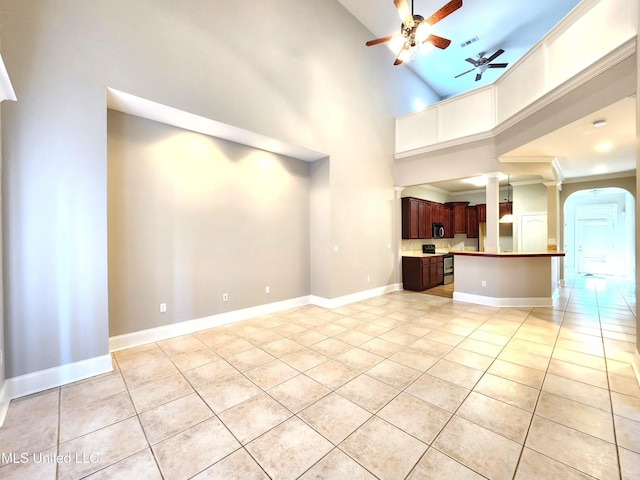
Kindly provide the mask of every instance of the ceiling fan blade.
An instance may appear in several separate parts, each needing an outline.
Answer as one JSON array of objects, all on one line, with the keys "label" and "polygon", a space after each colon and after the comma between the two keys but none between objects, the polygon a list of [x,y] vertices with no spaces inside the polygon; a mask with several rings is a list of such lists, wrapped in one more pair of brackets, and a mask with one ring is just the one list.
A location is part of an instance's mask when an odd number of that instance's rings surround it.
[{"label": "ceiling fan blade", "polygon": [[471,58],[467,58],[464,60],[474,65],[475,67],[479,66],[479,62],[476,60]]},{"label": "ceiling fan blade", "polygon": [[458,9],[462,6],[462,0],[452,0],[437,11],[425,20],[430,26],[438,22]]},{"label": "ceiling fan blade", "polygon": [[379,38],[372,40],[366,42],[366,46],[371,46],[376,45],[387,42],[391,40],[398,35],[396,33],[395,35],[391,35]]},{"label": "ceiling fan blade", "polygon": [[471,72],[476,69],[471,69],[455,76],[454,78],[457,78],[461,76]]},{"label": "ceiling fan blade", "polygon": [[482,74],[481,73],[477,73],[476,76],[475,80],[476,82],[480,80],[482,76]]},{"label": "ceiling fan blade", "polygon": [[394,62],[394,66],[396,66],[402,64],[403,62],[400,57],[405,50],[408,50],[408,43],[405,42],[405,43],[402,47],[398,53],[396,58]]},{"label": "ceiling fan blade", "polygon": [[445,49],[450,45],[451,41],[451,40],[441,37],[436,35],[430,34],[424,42],[428,42],[432,44],[436,47],[441,49]]},{"label": "ceiling fan blade", "polygon": [[504,49],[500,49],[497,51],[487,59],[485,63],[488,63],[492,61],[500,55],[504,53]]},{"label": "ceiling fan blade", "polygon": [[491,68],[506,68],[508,64],[509,63],[496,63],[494,64],[489,64],[488,67]]},{"label": "ceiling fan blade", "polygon": [[408,5],[406,0],[394,0],[395,6],[402,21],[405,26],[411,28],[415,25],[412,12]]}]

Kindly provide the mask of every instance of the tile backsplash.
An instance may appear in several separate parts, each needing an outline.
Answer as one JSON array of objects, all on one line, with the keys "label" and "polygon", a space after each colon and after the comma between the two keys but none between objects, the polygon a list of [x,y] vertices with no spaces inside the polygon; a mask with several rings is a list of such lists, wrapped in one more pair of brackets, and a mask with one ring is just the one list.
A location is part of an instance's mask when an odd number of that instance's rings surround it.
[{"label": "tile backsplash", "polygon": [[402,240],[402,252],[407,254],[412,253],[422,253],[422,244],[435,244],[437,252],[443,252],[453,250],[476,251],[478,250],[478,239],[469,239],[464,235],[457,235],[453,238],[437,239]]}]

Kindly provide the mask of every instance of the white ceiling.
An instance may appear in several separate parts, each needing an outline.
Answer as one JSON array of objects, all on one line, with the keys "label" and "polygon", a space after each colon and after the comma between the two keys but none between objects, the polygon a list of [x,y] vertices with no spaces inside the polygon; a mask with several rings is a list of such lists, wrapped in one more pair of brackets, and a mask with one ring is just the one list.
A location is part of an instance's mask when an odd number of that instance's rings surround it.
[{"label": "white ceiling", "polygon": [[[443,99],[492,83],[527,52],[578,4],[579,0],[545,0],[527,1],[463,0],[463,6],[433,26],[432,33],[450,39],[451,45],[445,50],[434,48],[424,56],[417,54],[414,60],[393,68],[410,68],[418,75]],[[548,157],[556,158],[565,182],[595,176],[618,176],[634,172],[636,167],[636,97],[618,102],[519,148],[502,157]],[[338,1],[372,33],[371,40],[399,32],[401,21],[392,0],[340,0]],[[487,69],[479,82],[475,82],[475,71],[455,79],[456,75],[472,68],[465,58],[475,58],[480,51],[489,56],[501,47],[505,52],[494,61],[509,63],[506,69]],[[446,4],[448,0],[414,0],[414,13],[427,17]],[[469,191],[475,189],[464,178],[431,185],[449,192]],[[514,183],[541,179],[540,175],[520,175],[515,169],[510,180]],[[391,65],[397,55],[385,44],[368,47],[363,45],[363,54],[367,54],[366,49],[385,48],[389,50],[388,60]],[[607,125],[595,129],[592,124],[597,119],[606,119]],[[606,143],[612,145],[606,150],[598,150],[597,146]],[[466,46],[461,45],[476,36],[478,40]]]}]

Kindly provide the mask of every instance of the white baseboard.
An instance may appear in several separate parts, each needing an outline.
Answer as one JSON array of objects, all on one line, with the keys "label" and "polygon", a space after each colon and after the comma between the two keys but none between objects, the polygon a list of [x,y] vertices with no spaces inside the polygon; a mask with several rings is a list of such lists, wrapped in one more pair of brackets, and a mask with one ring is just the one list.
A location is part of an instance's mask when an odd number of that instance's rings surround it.
[{"label": "white baseboard", "polygon": [[7,398],[7,381],[4,381],[2,387],[0,390],[0,428],[4,424],[10,403],[11,399]]},{"label": "white baseboard", "polygon": [[310,304],[310,296],[305,296],[292,299],[213,315],[185,321],[177,323],[120,335],[109,338],[109,348],[111,352],[158,341],[203,330],[257,317]]},{"label": "white baseboard", "polygon": [[640,354],[638,350],[638,346],[634,351],[632,366],[635,374],[636,379],[639,385],[640,385]]},{"label": "white baseboard", "polygon": [[39,371],[16,377],[6,379],[0,394],[0,427],[3,423],[11,400],[17,398],[43,391],[112,371],[113,367],[111,355],[108,354]]},{"label": "white baseboard", "polygon": [[174,337],[232,323],[311,304],[326,308],[334,308],[399,290],[401,285],[395,284],[330,299],[311,295],[219,314],[209,316],[131,333],[115,336],[109,338],[109,348],[111,352],[123,349],[168,339]]},{"label": "white baseboard", "polygon": [[484,296],[459,292],[454,292],[453,297],[453,301],[460,301],[488,306],[499,307],[549,307],[555,305],[558,299],[556,296],[552,297],[533,297],[511,298],[500,298]]},{"label": "white baseboard", "polygon": [[[170,338],[214,327],[311,304],[326,308],[335,308],[402,289],[400,283],[386,286],[330,299],[311,295],[210,316],[109,338],[109,350],[114,351]],[[6,379],[0,390],[0,427],[4,422],[10,402],[13,399],[39,392],[108,372],[113,370],[111,354],[102,356],[47,369],[12,378]]]},{"label": "white baseboard", "polygon": [[402,284],[393,284],[347,295],[329,299],[322,297],[311,295],[310,300],[311,304],[330,309],[365,300],[396,291],[401,290],[402,288]]}]

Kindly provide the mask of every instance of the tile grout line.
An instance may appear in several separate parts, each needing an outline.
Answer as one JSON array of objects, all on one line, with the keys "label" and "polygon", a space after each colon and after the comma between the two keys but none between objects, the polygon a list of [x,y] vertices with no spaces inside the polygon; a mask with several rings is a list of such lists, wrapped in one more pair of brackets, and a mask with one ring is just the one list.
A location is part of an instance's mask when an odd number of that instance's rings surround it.
[{"label": "tile grout line", "polygon": [[605,371],[607,382],[609,402],[611,410],[611,421],[613,432],[614,444],[616,453],[616,457],[618,469],[618,477],[622,480],[622,467],[620,457],[620,449],[617,438],[617,432],[611,387],[611,383],[609,375],[609,366],[605,341],[603,333],[602,320],[598,298],[598,291],[595,289],[596,304],[598,312],[598,322],[603,352],[603,356],[605,363]]},{"label": "tile grout line", "polygon": [[[394,425],[378,415],[385,406],[394,401],[400,394],[404,393],[413,396],[405,390],[412,385],[423,375],[428,373],[429,369],[442,360],[452,351],[458,348],[465,350],[467,350],[459,345],[471,335],[478,330],[498,314],[500,312],[500,308],[490,317],[477,326],[461,340],[455,345],[443,344],[451,347],[447,353],[438,357],[437,361],[431,365],[424,371],[415,369],[421,373],[418,377],[402,388],[399,388],[389,384],[384,380],[380,380],[366,373],[379,364],[387,360],[394,361],[390,358],[396,353],[410,346],[398,344],[401,348],[397,351],[389,354],[379,355],[384,359],[365,370],[357,370],[358,374],[354,379],[349,380],[346,384],[355,379],[363,375],[367,375],[384,384],[397,389],[398,393],[396,394],[379,409],[374,413],[368,412],[372,414],[363,424],[356,428],[348,437],[359,430],[365,424],[375,417],[391,425],[410,436],[422,442],[423,441],[419,439],[403,429]],[[497,354],[493,356],[491,363],[482,372],[482,374],[470,389],[458,406],[443,426],[434,437],[431,444],[427,444],[427,448],[410,470],[407,475],[410,475],[415,469],[418,464],[431,448],[436,448],[432,446],[444,430],[451,420],[457,413],[481,380],[485,377],[489,370],[499,358],[498,358],[517,334],[527,322],[527,318],[532,315],[533,311],[532,309],[520,323],[519,327],[509,336],[509,342],[505,343]],[[574,287],[571,287],[571,293],[569,294],[562,310],[562,320],[558,326],[558,330],[556,334],[551,353],[547,362],[542,384],[539,390],[533,410],[531,420],[524,438],[514,473],[514,475],[517,473],[524,450],[525,444],[530,432],[531,426],[535,417],[535,412],[539,403],[544,384],[544,381],[549,373],[550,363],[553,358],[553,353],[556,350],[560,337],[561,330],[566,320],[567,306],[569,303],[569,298],[574,292]],[[603,335],[603,329],[602,314],[600,311],[600,306],[597,302],[599,327],[600,335],[600,340],[603,346],[603,354],[605,362],[605,373],[607,376],[607,387],[609,391],[609,401],[611,408],[611,415],[614,432],[614,444],[616,448],[616,453],[620,475],[622,471],[620,463],[620,450],[617,441],[615,426],[615,416],[613,408],[613,404],[611,386],[611,382],[609,376],[609,364],[605,348],[605,339]],[[207,407],[211,412],[212,416],[195,424],[197,425],[202,423],[213,417],[215,417],[222,423],[232,436],[238,443],[243,450],[249,454],[263,471],[265,470],[250,453],[246,449],[246,445],[239,441],[229,429],[225,423],[221,421],[218,415],[211,406],[209,406],[202,396],[199,390],[195,388],[193,384],[186,378],[183,371],[179,369],[167,351],[155,341],[153,345],[156,345],[167,359],[177,368],[177,372],[189,385],[198,396],[198,397]],[[123,371],[119,367],[119,363],[116,357],[112,356],[113,360],[118,366],[118,373],[121,377],[130,400],[133,406],[134,413],[145,436],[146,444],[153,454],[154,460],[159,472],[162,472],[160,466],[147,437],[144,429],[140,421],[140,414],[135,407],[129,386],[124,377]],[[316,431],[312,426],[307,424],[299,415],[304,409],[297,413],[295,413],[278,400],[268,391],[256,385],[260,389],[261,393],[266,393],[269,397],[282,406],[291,413],[291,416],[282,422],[266,431],[261,433],[257,438],[261,437],[294,416],[315,431]],[[62,425],[62,420],[61,416],[62,410],[62,388],[58,387],[57,393],[58,395],[58,411],[57,434],[56,448],[58,453],[60,452],[60,436]],[[429,330],[429,332],[423,335],[418,337],[419,339],[426,338],[428,334],[436,330],[454,320],[470,309],[456,313],[454,316],[443,322],[438,326]],[[306,472],[331,453],[334,449],[338,449],[350,458],[353,458],[350,456],[327,438],[319,432],[316,432],[334,446],[322,458],[318,460],[305,471]],[[336,389],[330,388],[326,394],[316,400],[311,404],[306,406],[305,409],[325,398],[330,394],[335,393],[348,400],[348,401],[352,401],[337,392],[338,386]],[[232,366],[245,379],[255,385],[255,384],[250,378],[246,377],[245,372],[241,371],[228,361],[226,357],[219,356],[214,362],[220,359],[225,361],[227,364]],[[378,339],[387,333],[395,330],[403,324],[406,324],[414,320],[404,320],[406,321],[397,320],[403,322],[396,325],[385,332],[379,334],[371,338]],[[334,319],[327,321],[321,325],[320,324],[316,324],[310,327],[305,324],[306,331],[313,330],[321,326],[337,321]],[[291,366],[296,372],[295,376],[302,375],[315,381],[317,381],[306,374],[310,369],[303,371]],[[373,319],[366,321],[365,324],[370,324],[393,313],[393,311],[386,315],[378,315]],[[119,460],[92,473],[95,473],[111,466],[140,452],[135,452],[135,453]],[[253,343],[255,342],[248,340],[247,341],[261,351],[269,353],[262,349],[262,344]],[[217,460],[216,464],[239,450],[239,448],[224,457]],[[441,304],[443,305],[434,306],[432,310],[436,310],[442,307],[445,307],[449,304]],[[327,357],[325,363],[331,360],[337,361],[343,365],[340,361],[335,359],[335,357]],[[397,311],[416,307],[416,305],[405,306]],[[170,438],[187,430],[186,428],[171,435]],[[356,348],[360,348],[360,345],[355,345],[349,344],[351,350]],[[469,366],[450,359],[451,362],[467,367]],[[287,363],[283,361],[281,356],[273,358],[288,365]],[[207,344],[202,343],[210,350],[216,352],[213,348]],[[354,459],[354,461],[364,469],[368,471],[365,466],[361,464]],[[309,348],[312,350],[308,345],[299,344],[302,348]],[[442,332],[457,335],[446,330],[439,330]],[[336,338],[339,334],[329,336],[326,338]],[[471,468],[454,459],[453,460],[468,468]],[[246,339],[246,335],[238,336],[238,338]],[[273,330],[273,328],[266,327],[262,330]],[[59,474],[58,469],[56,465],[56,478]],[[346,327],[348,331],[352,331],[353,327]],[[283,336],[283,338],[289,338],[294,334],[291,334],[287,336]],[[468,351],[482,355],[481,353],[470,350]],[[553,459],[553,460],[566,465],[558,460]],[[296,323],[297,323],[295,319],[289,320]],[[413,368],[403,364],[400,364],[409,368]],[[284,383],[289,380],[285,380],[279,384]],[[374,353],[368,350],[364,350],[370,353]],[[274,385],[271,389],[276,387],[278,385]],[[438,340],[431,340],[440,343]],[[160,381],[163,379],[153,380],[156,381]],[[449,380],[442,380],[451,383]],[[166,402],[161,405],[163,405],[171,402]],[[211,467],[211,465],[205,468],[206,469]],[[443,454],[450,458],[448,455],[443,453]],[[350,368],[347,364],[345,367]],[[219,382],[214,382],[212,385]],[[385,339],[381,340],[390,341]],[[497,434],[501,436],[503,434]],[[221,380],[221,382],[226,380]]]},{"label": "tile grout line", "polygon": [[[502,347],[488,367],[485,370],[472,387],[462,401],[451,415],[450,417],[443,425],[435,436],[425,452],[411,469],[405,478],[408,478],[415,469],[420,462],[431,448],[435,449],[435,450],[467,468],[472,471],[484,477],[481,473],[474,470],[471,466],[464,464],[453,458],[446,453],[441,451],[432,445],[437,441],[438,438],[446,428],[459,410],[474,390],[475,388],[498,358],[500,354],[504,351],[509,342],[506,342]],[[470,335],[478,330],[490,320],[496,316],[503,308],[500,308],[490,317],[477,327],[464,338],[468,339]],[[519,330],[526,319],[526,317],[521,323],[517,330]],[[517,331],[510,336],[510,341]],[[514,476],[517,470],[517,463],[514,472]],[[452,347],[452,350],[458,346],[459,342],[456,346]],[[487,428],[480,425],[477,425],[482,428]],[[439,360],[445,357],[443,355]],[[426,374],[428,370],[424,372]],[[498,399],[494,399],[498,401]],[[486,429],[490,431],[492,430]],[[497,434],[501,436],[501,434]],[[524,443],[523,446],[524,449]]]},{"label": "tile grout line", "polygon": [[[562,320],[560,321],[551,352],[544,374],[536,400],[532,410],[531,418],[524,437],[521,449],[512,478],[515,479],[523,456],[531,429],[536,416],[537,407],[544,388],[544,384],[549,370],[549,366],[553,357],[553,353],[555,350],[559,337],[562,325],[564,322],[564,318],[566,311],[566,303],[562,310]],[[570,297],[571,293],[569,293],[568,298]]]}]

